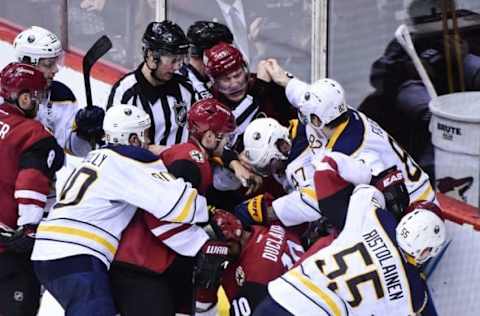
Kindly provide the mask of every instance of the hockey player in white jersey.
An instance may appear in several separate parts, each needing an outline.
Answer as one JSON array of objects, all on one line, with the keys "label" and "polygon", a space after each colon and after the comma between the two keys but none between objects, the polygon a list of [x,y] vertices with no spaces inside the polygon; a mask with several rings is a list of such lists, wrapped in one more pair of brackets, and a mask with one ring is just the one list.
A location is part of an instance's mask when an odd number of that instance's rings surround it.
[{"label": "hockey player in white jersey", "polygon": [[310,131],[320,137],[325,137],[329,140],[326,145],[327,149],[344,153],[366,163],[370,168],[373,175],[377,175],[386,169],[395,166],[401,171],[405,179],[406,188],[409,194],[410,203],[421,200],[436,202],[435,193],[430,183],[428,176],[400,145],[374,121],[347,105],[344,91],[339,83],[331,79],[321,79],[311,84],[307,84],[295,78],[289,78],[275,60],[270,60],[266,67],[274,81],[286,87],[286,95],[289,100],[298,110]]},{"label": "hockey player in white jersey", "polygon": [[102,124],[104,116],[104,110],[95,106],[89,109],[80,109],[75,96],[69,87],[63,83],[53,79],[63,63],[63,51],[61,42],[55,34],[43,28],[36,26],[32,26],[18,34],[13,42],[16,56],[20,62],[33,65],[44,74],[48,84],[48,91],[47,98],[41,102],[36,118],[48,129],[53,133],[58,143],[66,150],[78,156],[85,156],[91,149],[90,141],[100,141],[102,134]]},{"label": "hockey player in white jersey", "polygon": [[237,215],[245,223],[249,223],[249,215],[253,213],[252,208],[258,204],[261,207],[256,207],[258,215],[263,219],[261,223],[269,222],[274,219],[278,219],[286,226],[291,226],[303,223],[316,221],[322,216],[318,207],[313,186],[313,178],[314,168],[311,162],[316,152],[321,152],[323,148],[322,142],[316,141],[309,143],[306,136],[305,126],[297,120],[291,120],[289,128],[283,126],[273,118],[259,118],[252,121],[247,127],[243,136],[244,150],[242,154],[244,161],[256,172],[265,177],[273,176],[283,187],[287,194],[272,201],[271,207],[261,206],[267,199],[263,194],[249,200],[235,209]]},{"label": "hockey player in white jersey", "polygon": [[142,109],[128,105],[116,105],[107,112],[103,127],[105,131],[107,146],[90,152],[82,162],[63,183],[63,188],[58,194],[58,201],[49,214],[38,226],[36,240],[32,255],[35,271],[40,281],[51,294],[55,297],[66,311],[66,315],[97,315],[114,316],[116,312],[111,295],[107,271],[115,255],[122,232],[134,215],[137,208],[141,208],[160,219],[180,223],[208,222],[208,212],[205,198],[201,196],[187,183],[170,175],[162,161],[156,156],[144,148],[149,141],[147,135],[151,122],[149,116]]},{"label": "hockey player in white jersey", "polygon": [[[385,209],[385,201],[380,191],[370,185],[358,185],[355,189],[349,178],[351,174],[341,172],[343,163],[351,163],[349,158],[342,162],[327,156],[317,166],[315,176],[315,184],[320,206],[325,215],[342,232],[328,247],[320,248],[315,243],[298,266],[269,284],[269,297],[254,315],[271,315],[273,310],[284,310],[274,315],[390,315],[394,316],[437,315],[424,281],[412,262],[422,263],[438,253],[445,241],[445,226],[441,219],[432,212],[422,209],[415,210],[404,217],[398,226],[395,217]],[[350,200],[345,198],[351,194]]]},{"label": "hockey player in white jersey", "polygon": [[191,45],[189,49],[189,62],[184,65],[179,71],[190,80],[195,91],[197,100],[209,98],[213,97],[211,90],[213,83],[207,75],[205,71],[205,66],[203,63],[203,53],[205,49],[208,49],[221,42],[232,44],[233,42],[233,35],[227,26],[220,23],[209,21],[196,21],[188,28],[187,37]]}]

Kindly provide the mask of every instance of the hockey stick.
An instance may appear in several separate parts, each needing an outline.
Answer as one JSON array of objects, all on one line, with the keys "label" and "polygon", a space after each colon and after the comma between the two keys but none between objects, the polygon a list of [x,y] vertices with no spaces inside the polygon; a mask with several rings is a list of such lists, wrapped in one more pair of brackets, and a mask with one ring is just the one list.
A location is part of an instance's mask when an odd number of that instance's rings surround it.
[{"label": "hockey stick", "polygon": [[91,86],[90,79],[90,73],[93,66],[96,62],[112,48],[112,43],[110,39],[105,35],[104,35],[98,39],[87,52],[84,57],[82,62],[83,66],[83,72],[85,87],[86,98],[87,104],[87,109],[92,107],[93,105]]},{"label": "hockey stick", "polygon": [[437,98],[437,94],[429,77],[424,67],[419,58],[412,41],[408,28],[405,24],[401,24],[397,29],[395,33],[395,37],[400,44],[405,50],[412,60],[416,69],[419,74],[422,81],[426,87],[428,93],[431,99]]}]

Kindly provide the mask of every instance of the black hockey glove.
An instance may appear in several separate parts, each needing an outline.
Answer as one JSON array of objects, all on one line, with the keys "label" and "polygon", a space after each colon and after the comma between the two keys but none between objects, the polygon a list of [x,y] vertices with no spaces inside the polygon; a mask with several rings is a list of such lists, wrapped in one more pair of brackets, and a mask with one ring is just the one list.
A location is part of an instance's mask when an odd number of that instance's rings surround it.
[{"label": "black hockey glove", "polygon": [[35,239],[36,226],[28,225],[22,226],[14,230],[4,225],[0,225],[0,244],[6,247],[9,251],[28,256],[30,256],[31,252],[32,252]]},{"label": "black hockey glove", "polygon": [[399,171],[395,165],[383,171],[376,176],[372,176],[371,185],[373,185],[383,193],[385,199],[387,211],[390,211],[399,221],[410,202],[409,195],[406,187],[404,177],[400,170]]},{"label": "black hockey glove", "polygon": [[197,256],[193,274],[193,283],[195,288],[212,289],[217,289],[221,282],[221,276],[229,261],[234,260],[238,253],[238,244],[214,240],[209,240],[204,245]]},{"label": "black hockey glove", "polygon": [[76,115],[75,118],[76,131],[78,136],[85,140],[90,141],[100,142],[103,137],[104,133],[103,128],[103,122],[105,114],[105,111],[101,108],[97,106],[93,106],[90,108],[84,108],[79,110]]}]

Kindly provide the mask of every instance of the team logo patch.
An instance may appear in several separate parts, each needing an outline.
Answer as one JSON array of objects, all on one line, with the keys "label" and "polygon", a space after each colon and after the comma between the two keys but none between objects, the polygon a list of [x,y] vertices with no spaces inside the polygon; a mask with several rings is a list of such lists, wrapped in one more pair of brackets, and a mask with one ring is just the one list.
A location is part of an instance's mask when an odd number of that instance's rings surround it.
[{"label": "team logo patch", "polygon": [[191,150],[189,153],[190,157],[195,161],[199,163],[204,163],[205,161],[204,156],[200,151],[196,150]]},{"label": "team logo patch", "polygon": [[235,279],[238,285],[238,286],[242,287],[245,282],[245,278],[246,279],[245,273],[242,267],[240,266],[238,266],[235,272]]},{"label": "team logo patch", "polygon": [[186,102],[176,102],[173,107],[173,108],[175,112],[175,117],[176,123],[180,126],[185,126],[186,122],[187,112],[187,107],[185,103]]},{"label": "team logo patch", "polygon": [[23,291],[14,291],[14,300],[18,302],[22,302],[24,299],[24,295]]}]

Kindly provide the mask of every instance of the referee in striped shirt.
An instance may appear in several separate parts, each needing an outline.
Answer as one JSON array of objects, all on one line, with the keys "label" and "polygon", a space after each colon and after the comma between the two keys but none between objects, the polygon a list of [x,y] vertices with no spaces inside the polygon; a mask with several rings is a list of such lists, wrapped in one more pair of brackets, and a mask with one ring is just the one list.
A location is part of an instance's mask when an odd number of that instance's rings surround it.
[{"label": "referee in striped shirt", "polygon": [[171,21],[166,20],[161,22],[151,22],[147,27],[143,37],[143,44],[144,62],[133,72],[127,74],[114,84],[110,93],[106,109],[119,104],[130,104],[141,107],[149,114],[153,123],[149,135],[153,144],[162,145],[169,145],[187,142],[188,132],[186,126],[186,114],[195,100],[195,96],[192,86],[186,78],[175,73],[179,70],[183,63],[189,47],[189,43],[185,34],[179,26]]}]

